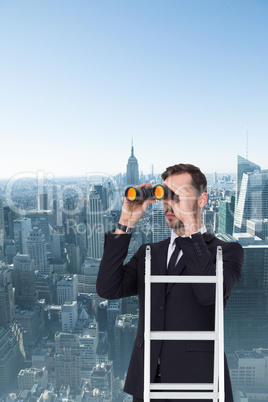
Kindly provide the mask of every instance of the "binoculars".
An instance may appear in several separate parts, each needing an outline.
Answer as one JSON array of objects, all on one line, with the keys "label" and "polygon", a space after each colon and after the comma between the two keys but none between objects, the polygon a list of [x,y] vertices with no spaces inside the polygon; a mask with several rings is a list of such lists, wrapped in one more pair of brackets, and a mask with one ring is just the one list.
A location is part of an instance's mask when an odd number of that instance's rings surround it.
[{"label": "binoculars", "polygon": [[153,187],[146,187],[148,186],[140,187],[128,187],[125,192],[125,196],[127,200],[131,202],[149,200],[158,200],[171,199],[175,201],[178,201],[179,199],[178,195],[173,192],[170,188],[164,185],[157,185]]}]

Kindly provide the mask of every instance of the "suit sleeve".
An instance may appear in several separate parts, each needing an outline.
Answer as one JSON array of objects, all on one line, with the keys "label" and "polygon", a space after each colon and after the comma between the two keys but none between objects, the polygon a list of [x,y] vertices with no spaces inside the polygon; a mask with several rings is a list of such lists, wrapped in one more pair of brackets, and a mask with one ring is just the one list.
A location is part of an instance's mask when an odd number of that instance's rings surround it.
[{"label": "suit sleeve", "polygon": [[138,252],[134,255],[128,263],[124,265],[123,263],[126,257],[131,236],[122,234],[123,235],[116,235],[109,231],[105,236],[104,253],[101,261],[98,275],[96,285],[97,292],[100,297],[108,299],[119,299],[125,297],[129,297],[137,294],[138,290],[137,281],[138,259]]},{"label": "suit sleeve", "polygon": [[[215,258],[213,258],[201,234],[197,233],[192,236],[192,238],[181,238],[179,243],[184,255],[187,268],[189,275],[203,275],[212,276],[216,274],[216,269]],[[243,249],[239,243],[233,243],[225,242],[218,244],[222,246],[223,258],[224,293],[224,298],[227,299],[238,282],[241,276],[243,261]],[[193,284],[193,289],[198,302],[204,305],[215,304],[215,284]]]}]

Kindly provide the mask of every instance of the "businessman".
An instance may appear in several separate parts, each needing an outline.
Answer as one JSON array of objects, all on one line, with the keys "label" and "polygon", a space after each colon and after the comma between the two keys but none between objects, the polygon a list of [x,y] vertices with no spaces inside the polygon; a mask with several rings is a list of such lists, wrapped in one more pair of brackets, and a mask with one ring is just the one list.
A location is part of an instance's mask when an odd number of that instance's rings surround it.
[{"label": "businessman", "polygon": [[[216,250],[218,245],[222,245],[224,277],[224,306],[241,276],[243,257],[242,247],[237,243],[225,243],[207,232],[201,221],[202,208],[207,204],[207,183],[204,175],[199,168],[189,164],[178,164],[167,168],[162,175],[163,183],[178,196],[162,200],[167,225],[172,228],[171,237],[158,243],[151,243],[151,269],[153,275],[215,275]],[[144,358],[143,342],[144,332],[144,287],[145,253],[146,245],[142,245],[128,263],[124,265],[132,230],[141,217],[152,200],[129,202],[125,198],[118,226],[114,231],[106,234],[104,251],[97,280],[97,292],[102,298],[115,299],[139,295],[139,324],[125,384],[124,391],[132,395],[134,402],[143,401],[143,380]],[[151,331],[213,331],[215,315],[215,284],[189,284],[153,284],[151,302]],[[176,383],[213,383],[214,341],[162,341],[151,341],[151,382]],[[227,363],[225,358],[225,402],[233,402],[230,378]]]}]

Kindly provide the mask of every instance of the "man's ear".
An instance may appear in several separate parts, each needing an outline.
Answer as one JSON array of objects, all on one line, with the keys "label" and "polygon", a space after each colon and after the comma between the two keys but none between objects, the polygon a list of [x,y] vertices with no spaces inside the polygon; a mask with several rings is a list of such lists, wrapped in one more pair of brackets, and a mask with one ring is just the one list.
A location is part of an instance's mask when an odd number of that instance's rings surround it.
[{"label": "man's ear", "polygon": [[207,193],[203,192],[205,193],[202,193],[199,197],[199,201],[198,201],[200,209],[201,208],[202,208],[206,205],[208,197]]}]

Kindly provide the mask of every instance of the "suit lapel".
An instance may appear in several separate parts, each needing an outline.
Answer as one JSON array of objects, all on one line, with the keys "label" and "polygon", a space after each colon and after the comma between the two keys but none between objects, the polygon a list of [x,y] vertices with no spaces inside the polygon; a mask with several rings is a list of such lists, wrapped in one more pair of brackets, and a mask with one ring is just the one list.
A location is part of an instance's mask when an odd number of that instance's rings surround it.
[{"label": "suit lapel", "polygon": [[[155,275],[166,275],[167,273],[167,268],[166,270],[167,262],[167,255],[170,239],[167,239],[161,243],[156,249],[157,264],[152,264],[152,274]],[[157,285],[161,291],[164,298],[166,288],[166,284],[165,283],[161,283]]]},{"label": "suit lapel", "polygon": [[166,275],[167,269],[167,256],[169,243],[170,239],[166,239],[157,249],[158,266],[156,267],[156,271],[152,273],[154,274],[157,275]]}]

